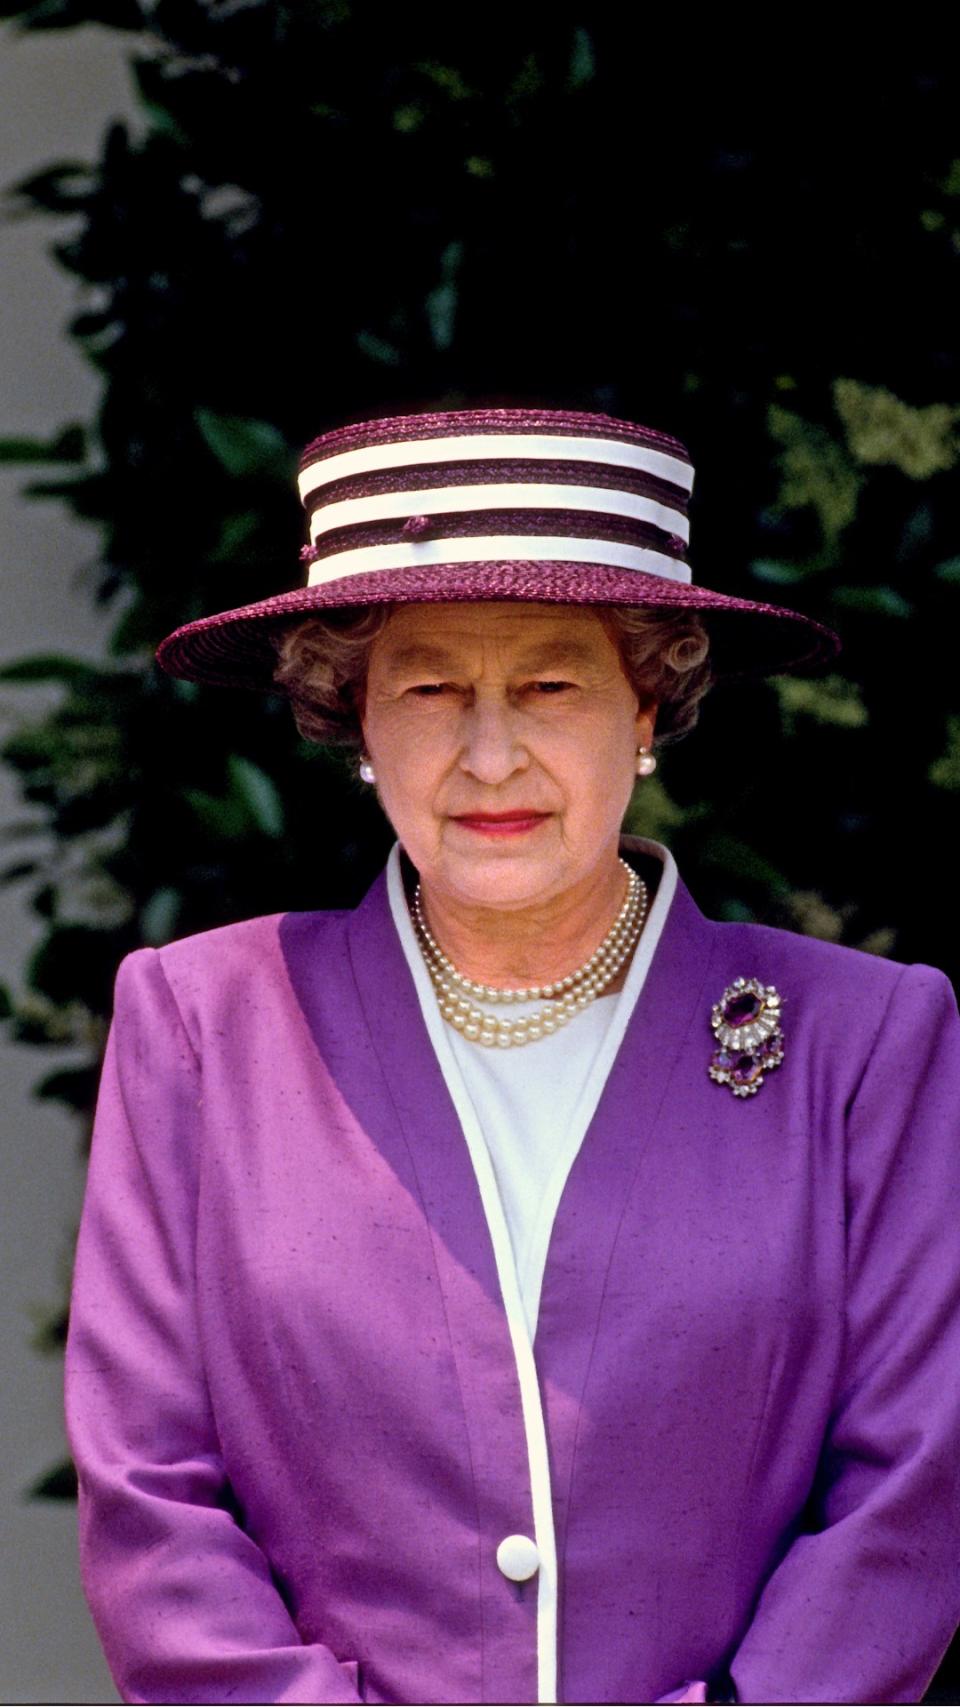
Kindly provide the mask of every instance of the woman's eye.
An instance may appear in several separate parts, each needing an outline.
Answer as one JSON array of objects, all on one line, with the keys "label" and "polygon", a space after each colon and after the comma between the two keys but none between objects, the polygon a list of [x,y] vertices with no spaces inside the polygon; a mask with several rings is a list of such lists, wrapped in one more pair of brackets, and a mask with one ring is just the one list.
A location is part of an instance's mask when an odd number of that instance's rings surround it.
[{"label": "woman's eye", "polygon": [[439,695],[445,692],[448,684],[440,682],[415,683],[407,691],[417,697],[431,697]]},{"label": "woman's eye", "polygon": [[557,694],[571,689],[574,684],[559,680],[542,680],[531,684],[535,693],[542,694]]}]

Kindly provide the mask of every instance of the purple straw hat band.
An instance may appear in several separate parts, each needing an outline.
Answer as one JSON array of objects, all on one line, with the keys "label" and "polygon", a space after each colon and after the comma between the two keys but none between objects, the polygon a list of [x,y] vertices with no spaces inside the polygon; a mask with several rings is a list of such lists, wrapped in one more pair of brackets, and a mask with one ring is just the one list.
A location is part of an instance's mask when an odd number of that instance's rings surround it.
[{"label": "purple straw hat band", "polygon": [[409,517],[339,528],[320,534],[315,545],[302,551],[302,559],[309,563],[322,563],[325,559],[350,550],[379,545],[404,545],[411,541],[436,541],[438,550],[443,550],[442,542],[468,539],[490,547],[482,555],[496,560],[497,543],[505,536],[521,536],[526,553],[537,540],[549,539],[558,534],[569,540],[618,542],[683,559],[684,539],[645,522],[608,515],[557,510],[545,515],[539,512],[499,510],[482,513],[415,515]]},{"label": "purple straw hat band", "polygon": [[[505,483],[584,486],[601,490],[621,490],[668,504],[685,514],[689,500],[688,490],[641,470],[623,467],[614,469],[603,463],[582,462],[577,464],[557,460],[503,459],[495,462],[472,459],[450,463],[431,462],[399,469],[386,468],[334,479],[311,489],[304,503],[310,515],[318,508],[343,500],[448,487],[452,489]],[[323,463],[311,466],[318,476],[323,472]]]},{"label": "purple straw hat band", "polygon": [[627,443],[643,444],[689,461],[684,445],[670,435],[599,413],[588,412],[499,408],[481,410],[441,411],[380,419],[348,425],[322,435],[307,445],[300,466],[339,451],[400,440],[405,442],[459,434],[535,433],[560,436],[572,433],[584,437],[619,439]]}]

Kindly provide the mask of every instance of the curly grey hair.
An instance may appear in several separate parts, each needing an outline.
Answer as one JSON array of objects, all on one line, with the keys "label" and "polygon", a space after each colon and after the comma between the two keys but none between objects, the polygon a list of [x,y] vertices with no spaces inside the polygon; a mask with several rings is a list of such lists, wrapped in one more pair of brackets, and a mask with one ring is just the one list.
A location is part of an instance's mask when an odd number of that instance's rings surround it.
[{"label": "curly grey hair", "polygon": [[[389,604],[307,617],[284,631],[277,642],[278,660],[273,679],[290,700],[299,732],[305,739],[323,745],[341,745],[359,750],[363,743],[361,727],[370,649],[397,606]],[[651,698],[659,704],[655,745],[678,740],[696,725],[701,699],[712,683],[707,632],[696,612],[663,613],[623,606],[592,606],[619,650],[626,675],[640,699]]]}]

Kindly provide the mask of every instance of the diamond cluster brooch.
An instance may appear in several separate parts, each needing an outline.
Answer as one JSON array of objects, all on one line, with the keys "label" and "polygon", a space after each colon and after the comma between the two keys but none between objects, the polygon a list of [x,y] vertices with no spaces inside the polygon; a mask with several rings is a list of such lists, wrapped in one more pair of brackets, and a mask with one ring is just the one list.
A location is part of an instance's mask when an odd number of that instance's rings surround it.
[{"label": "diamond cluster brooch", "polygon": [[784,1057],[782,1032],[780,1028],[781,998],[774,985],[765,985],[757,979],[739,977],[723,991],[721,998],[712,1008],[710,1023],[717,1042],[709,1067],[709,1075],[716,1083],[728,1085],[736,1097],[755,1095],[763,1083],[765,1074],[780,1064]]}]

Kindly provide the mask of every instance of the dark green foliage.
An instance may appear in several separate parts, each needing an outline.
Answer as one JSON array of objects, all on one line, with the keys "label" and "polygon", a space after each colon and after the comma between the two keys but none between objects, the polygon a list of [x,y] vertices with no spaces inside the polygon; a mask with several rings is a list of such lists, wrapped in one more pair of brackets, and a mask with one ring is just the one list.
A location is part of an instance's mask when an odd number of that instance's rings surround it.
[{"label": "dark green foliage", "polygon": [[[907,48],[869,66],[796,49],[758,74],[734,53],[662,60],[641,11],[601,1],[580,13],[530,3],[463,9],[302,1],[42,0],[0,8],[23,27],[67,29],[95,19],[126,31],[147,123],[141,139],[114,125],[96,162],[47,163],[11,196],[11,211],[57,217],[57,259],[78,281],[72,333],[104,378],[99,416],[44,443],[7,440],[0,457],[35,466],[30,490],[101,524],[102,552],[94,592],[115,614],[108,666],[40,656],[7,667],[6,683],[38,684],[50,708],[7,734],[4,756],[20,777],[28,814],[13,830],[3,881],[23,881],[47,930],[11,1020],[20,1038],[101,1048],[115,963],[126,950],[257,912],[355,903],[381,862],[389,834],[340,758],[304,751],[281,702],[173,684],[151,666],[155,642],[183,620],[297,584],[303,527],[291,484],[298,448],[327,427],[384,410],[501,402],[604,408],[679,433],[698,462],[693,559],[702,580],[808,610],[841,628],[846,651],[828,679],[730,685],[707,701],[700,730],[639,794],[633,823],[669,839],[702,906],[719,917],[758,918],[960,973],[960,930],[951,897],[960,769],[960,707],[954,656],[960,597],[954,489],[960,419],[955,303],[960,229],[959,77]],[[86,1070],[48,1075],[39,1091],[86,1113],[94,1080]]]},{"label": "dark green foliage", "polygon": [[75,1500],[77,1495],[77,1474],[71,1462],[66,1462],[45,1473],[31,1486],[29,1492],[32,1497],[57,1500]]}]

